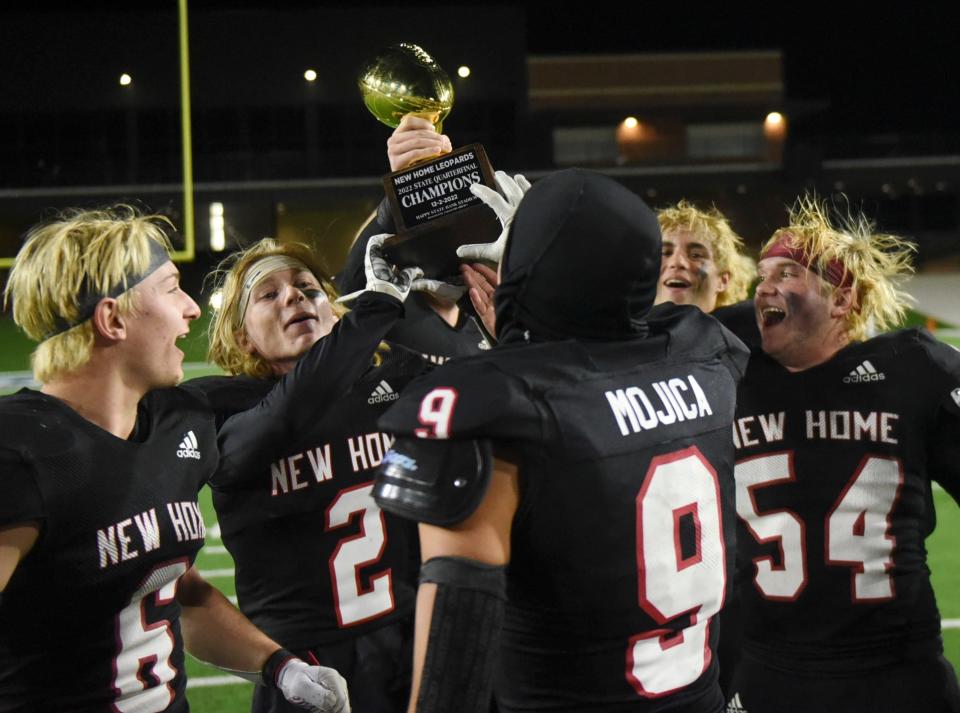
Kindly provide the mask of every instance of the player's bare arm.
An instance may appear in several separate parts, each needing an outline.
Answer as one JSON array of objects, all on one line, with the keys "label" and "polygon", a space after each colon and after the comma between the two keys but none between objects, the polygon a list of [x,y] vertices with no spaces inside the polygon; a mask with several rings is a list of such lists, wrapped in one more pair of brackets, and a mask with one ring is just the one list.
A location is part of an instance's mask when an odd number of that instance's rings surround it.
[{"label": "player's bare arm", "polygon": [[180,580],[176,597],[182,608],[181,625],[185,648],[197,658],[251,680],[261,678],[265,683],[276,685],[287,699],[308,710],[326,713],[350,713],[345,682],[335,670],[320,666],[310,666],[295,657],[258,629],[217,590],[207,583],[192,566]]},{"label": "player's bare arm", "polygon": [[[496,566],[505,566],[510,560],[510,537],[512,521],[519,502],[517,466],[504,460],[495,459],[489,488],[483,501],[471,516],[459,524],[446,528],[423,524],[419,525],[422,561],[426,562],[435,558],[456,557]],[[419,689],[424,670],[438,584],[424,582],[419,586],[416,613],[413,681],[409,713],[416,713]]]},{"label": "player's bare arm", "polygon": [[39,524],[35,522],[29,522],[0,528],[0,593],[5,589],[19,563],[33,547],[39,535]]},{"label": "player's bare arm", "polygon": [[182,630],[186,648],[196,657],[220,667],[242,671],[260,671],[270,654],[279,648],[278,644],[257,629],[222,594],[199,575],[192,566],[180,580],[177,592],[177,599],[182,608]]}]

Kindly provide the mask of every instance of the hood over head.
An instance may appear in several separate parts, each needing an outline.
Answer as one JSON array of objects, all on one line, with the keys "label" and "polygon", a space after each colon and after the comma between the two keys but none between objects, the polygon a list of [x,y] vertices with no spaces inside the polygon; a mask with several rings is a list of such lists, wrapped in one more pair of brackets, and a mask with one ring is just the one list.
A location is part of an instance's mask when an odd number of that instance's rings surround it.
[{"label": "hood over head", "polygon": [[661,259],[661,235],[657,217],[642,199],[609,177],[581,169],[568,169],[551,174],[535,183],[522,200],[513,219],[501,270],[501,282],[495,294],[497,329],[500,341],[528,340],[549,341],[571,338],[594,340],[617,340],[645,336],[647,328],[644,318],[654,302]]}]

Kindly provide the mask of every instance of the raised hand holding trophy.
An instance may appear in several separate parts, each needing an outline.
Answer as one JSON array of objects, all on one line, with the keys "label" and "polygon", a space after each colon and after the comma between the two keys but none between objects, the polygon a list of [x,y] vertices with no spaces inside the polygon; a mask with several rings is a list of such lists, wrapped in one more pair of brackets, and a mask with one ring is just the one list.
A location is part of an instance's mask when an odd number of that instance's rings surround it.
[{"label": "raised hand holding trophy", "polygon": [[[427,277],[443,277],[457,274],[459,262],[455,248],[464,244],[493,242],[498,237],[501,227],[496,215],[469,190],[476,182],[495,189],[494,174],[481,144],[472,144],[419,162],[384,176],[384,188],[398,232],[383,245],[389,258],[400,266],[421,266]],[[365,65],[361,72],[358,83],[365,105],[378,120],[395,129],[405,115],[414,114],[429,120],[439,132],[453,104],[453,87],[448,76],[429,54],[416,45],[400,44],[392,46]]]}]

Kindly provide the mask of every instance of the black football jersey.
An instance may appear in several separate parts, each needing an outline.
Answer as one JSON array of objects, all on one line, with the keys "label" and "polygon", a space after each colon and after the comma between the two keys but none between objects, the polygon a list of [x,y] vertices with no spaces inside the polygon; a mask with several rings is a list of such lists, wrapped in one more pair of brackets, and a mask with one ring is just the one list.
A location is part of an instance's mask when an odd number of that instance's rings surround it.
[{"label": "black football jersey", "polygon": [[748,355],[742,344],[710,317],[693,307],[664,305],[651,311],[648,338],[611,342],[572,341],[499,346],[489,353],[449,363],[412,385],[380,423],[385,430],[411,437],[461,439],[492,438],[496,451],[520,465],[520,502],[513,526],[505,622],[494,690],[501,710],[714,711],[722,707],[713,653],[716,641],[715,617],[725,599],[733,553],[733,450],[728,431],[733,418],[735,389]]},{"label": "black football jersey", "polygon": [[137,431],[129,440],[115,438],[53,397],[26,389],[0,400],[0,429],[5,434],[0,449],[0,526],[37,520],[41,533],[34,547],[19,564],[5,590],[0,611],[0,711],[136,711],[140,713],[186,710],[184,660],[176,590],[179,577],[188,570],[203,542],[204,527],[197,501],[198,490],[214,471],[218,461],[214,421],[205,403],[178,388],[151,392],[140,402]]},{"label": "black football jersey", "polygon": [[[369,369],[348,392],[326,407],[326,414],[313,423],[302,421],[295,425],[296,437],[266,446],[266,465],[254,471],[221,470],[211,483],[223,539],[235,562],[238,603],[242,611],[266,633],[290,649],[307,649],[357,636],[411,614],[419,556],[415,526],[381,511],[371,497],[373,474],[393,440],[375,425],[379,416],[398,399],[400,390],[427,366],[419,356],[397,347],[387,352],[381,366]],[[276,382],[239,377],[190,381],[193,387],[202,388],[225,416],[224,410],[242,411],[258,401]],[[231,461],[229,440],[222,440],[224,461]]]},{"label": "black football jersey", "polygon": [[404,318],[398,321],[388,334],[387,339],[392,342],[403,346],[421,355],[431,363],[440,364],[452,358],[474,355],[491,347],[473,319],[461,310],[457,324],[452,326],[446,323],[430,306],[424,297],[415,293],[406,300]]},{"label": "black football jersey", "polygon": [[751,298],[736,303],[715,309],[711,314],[726,327],[741,339],[748,348],[760,348],[761,338],[756,318],[754,302]]},{"label": "black football jersey", "polygon": [[742,578],[744,653],[784,670],[841,675],[920,657],[934,656],[941,650],[939,616],[929,578],[924,541],[936,525],[930,483],[936,479],[957,498],[960,493],[960,354],[920,330],[904,330],[850,345],[824,364],[793,374],[759,351],[754,353],[739,392],[734,436],[737,452],[738,557]]}]

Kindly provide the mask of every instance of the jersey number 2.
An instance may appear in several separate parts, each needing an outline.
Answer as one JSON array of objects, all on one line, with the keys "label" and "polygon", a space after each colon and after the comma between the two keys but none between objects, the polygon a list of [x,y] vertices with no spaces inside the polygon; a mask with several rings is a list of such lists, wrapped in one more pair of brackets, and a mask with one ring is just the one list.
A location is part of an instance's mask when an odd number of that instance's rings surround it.
[{"label": "jersey number 2", "polygon": [[354,514],[359,514],[360,534],[341,539],[329,560],[329,567],[339,627],[356,625],[383,615],[393,610],[395,605],[392,588],[392,572],[389,568],[369,578],[370,588],[364,589],[360,580],[360,569],[375,563],[382,557],[386,544],[384,515],[371,496],[373,485],[369,483],[340,491],[326,511],[325,527],[327,531],[346,526]]},{"label": "jersey number 2", "polygon": [[[641,697],[650,698],[665,696],[694,682],[710,664],[709,619],[719,611],[723,603],[726,579],[719,485],[716,473],[696,446],[653,459],[636,500],[636,549],[640,606],[662,627],[630,638],[627,654],[627,679]],[[684,519],[693,535],[693,547],[684,553],[681,542],[681,529]],[[690,624],[679,631],[663,625],[680,617],[689,617]]]}]

